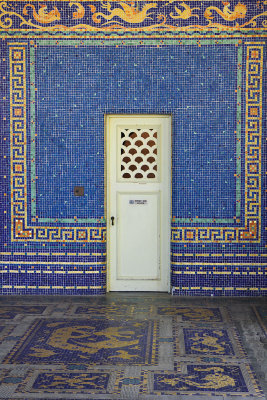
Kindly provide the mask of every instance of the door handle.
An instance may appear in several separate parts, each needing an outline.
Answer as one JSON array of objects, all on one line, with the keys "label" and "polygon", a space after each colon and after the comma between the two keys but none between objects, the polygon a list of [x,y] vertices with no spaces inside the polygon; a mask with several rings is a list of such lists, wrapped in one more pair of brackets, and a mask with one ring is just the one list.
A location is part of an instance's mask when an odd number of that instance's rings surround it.
[{"label": "door handle", "polygon": [[111,218],[111,225],[115,225],[114,224],[115,217],[113,215]]}]

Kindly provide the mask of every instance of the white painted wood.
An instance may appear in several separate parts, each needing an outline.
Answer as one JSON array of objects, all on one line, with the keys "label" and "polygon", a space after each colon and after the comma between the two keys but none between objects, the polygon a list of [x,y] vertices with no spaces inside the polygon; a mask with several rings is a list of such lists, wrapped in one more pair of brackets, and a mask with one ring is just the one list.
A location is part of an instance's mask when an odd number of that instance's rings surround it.
[{"label": "white painted wood", "polygon": [[[117,223],[115,228],[117,232],[117,274],[116,278],[119,280],[128,279],[143,279],[150,280],[159,279],[160,275],[160,231],[159,204],[160,206],[159,192],[149,193],[123,193],[117,192]],[[144,248],[144,252],[139,250]]]},{"label": "white painted wood", "polygon": [[[159,181],[160,163],[158,162],[160,155],[160,126],[154,126],[151,124],[150,128],[140,127],[131,129],[122,127],[118,127],[121,133],[121,135],[117,131],[117,147],[118,151],[117,164],[117,177],[118,181],[125,182],[125,181],[130,182],[142,183],[144,181],[148,182],[155,181],[155,182]],[[125,179],[125,174],[129,176]]]},{"label": "white painted wood", "polygon": [[[158,115],[107,115],[105,120],[107,143],[106,147],[107,165],[107,208],[108,272],[108,291],[169,291],[170,263],[170,242],[171,198],[170,194],[171,174],[171,117]],[[141,167],[147,164],[150,169],[146,171]],[[114,216],[114,226],[110,218]],[[142,159],[136,159],[139,155]],[[153,150],[155,156],[153,160]]]}]

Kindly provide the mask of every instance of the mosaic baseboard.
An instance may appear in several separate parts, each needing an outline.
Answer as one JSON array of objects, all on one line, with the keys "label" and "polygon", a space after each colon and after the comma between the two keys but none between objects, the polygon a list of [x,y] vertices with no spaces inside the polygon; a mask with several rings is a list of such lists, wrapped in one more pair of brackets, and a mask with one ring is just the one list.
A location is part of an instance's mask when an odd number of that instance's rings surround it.
[{"label": "mosaic baseboard", "polygon": [[232,263],[223,264],[218,266],[217,263],[212,263],[206,264],[203,262],[196,261],[195,264],[189,262],[183,263],[187,265],[175,265],[172,269],[172,275],[171,279],[172,287],[172,294],[182,295],[211,296],[267,296],[267,290],[266,269],[259,263],[239,263],[236,264]]},{"label": "mosaic baseboard", "polygon": [[93,263],[86,265],[86,263],[73,263],[70,265],[44,262],[42,265],[34,264],[23,264],[12,267],[12,270],[6,269],[2,275],[2,294],[10,294],[14,293],[29,294],[76,294],[85,295],[106,294],[106,268],[105,263],[99,262],[97,266]]}]

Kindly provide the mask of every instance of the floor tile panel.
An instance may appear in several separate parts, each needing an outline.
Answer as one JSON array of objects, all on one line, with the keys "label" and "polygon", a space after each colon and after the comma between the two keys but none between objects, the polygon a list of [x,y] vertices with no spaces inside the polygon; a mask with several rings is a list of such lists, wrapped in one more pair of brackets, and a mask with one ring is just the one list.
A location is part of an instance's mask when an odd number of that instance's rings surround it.
[{"label": "floor tile panel", "polygon": [[184,400],[255,400],[264,399],[265,386],[264,361],[257,363],[258,357],[266,358],[267,352],[261,339],[265,337],[263,326],[265,305],[257,300],[250,302],[203,299],[201,306],[197,299],[173,299],[170,295],[144,294],[114,294],[105,297],[58,299],[36,299],[30,304],[26,298],[11,299],[1,303],[4,317],[0,322],[0,399],[19,400],[77,399],[96,400],[163,400],[167,399]]}]

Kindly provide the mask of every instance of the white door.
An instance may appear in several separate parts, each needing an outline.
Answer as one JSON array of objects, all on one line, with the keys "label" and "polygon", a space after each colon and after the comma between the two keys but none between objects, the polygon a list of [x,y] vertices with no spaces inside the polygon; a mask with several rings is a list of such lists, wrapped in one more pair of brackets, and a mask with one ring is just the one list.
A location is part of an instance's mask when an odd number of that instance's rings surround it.
[{"label": "white door", "polygon": [[107,152],[107,215],[108,237],[108,291],[169,291],[170,261],[170,223],[171,215],[170,206],[171,160],[171,117],[156,115],[107,115],[106,120]]}]

